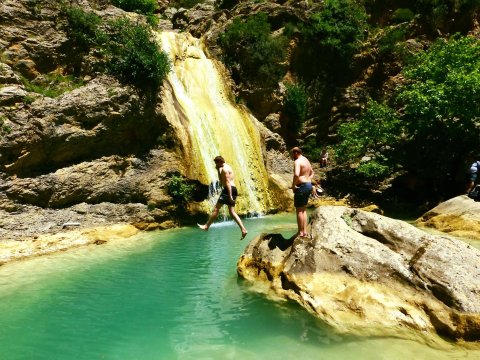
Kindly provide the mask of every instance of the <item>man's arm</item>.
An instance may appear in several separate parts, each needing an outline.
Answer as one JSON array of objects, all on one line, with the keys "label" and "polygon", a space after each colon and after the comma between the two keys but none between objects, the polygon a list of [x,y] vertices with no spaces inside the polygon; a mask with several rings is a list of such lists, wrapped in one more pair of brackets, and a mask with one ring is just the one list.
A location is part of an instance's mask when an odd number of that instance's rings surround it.
[{"label": "man's arm", "polygon": [[232,194],[232,183],[231,178],[232,172],[231,168],[225,167],[224,166],[223,172],[225,187],[227,189],[227,193],[231,202],[233,203],[234,202]]},{"label": "man's arm", "polygon": [[230,205],[235,205],[235,200],[233,199],[232,188],[232,172],[230,169],[227,174],[227,179],[226,183],[227,191],[229,197],[230,203]]},{"label": "man's arm", "polygon": [[292,183],[292,187],[291,187],[294,191],[300,175],[300,162],[297,160],[295,160],[294,163],[294,171]]}]

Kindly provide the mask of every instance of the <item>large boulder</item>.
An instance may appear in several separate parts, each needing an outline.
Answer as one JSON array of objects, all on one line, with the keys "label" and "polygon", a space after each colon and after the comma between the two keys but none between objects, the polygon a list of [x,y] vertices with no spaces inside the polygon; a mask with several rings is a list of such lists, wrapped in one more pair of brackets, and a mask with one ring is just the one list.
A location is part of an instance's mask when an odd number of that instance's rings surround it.
[{"label": "large boulder", "polygon": [[428,234],[405,222],[392,219],[373,213],[341,206],[321,206],[314,211],[309,229],[312,238],[299,237],[288,240],[277,234],[264,234],[251,241],[238,261],[237,269],[240,276],[258,285],[262,284],[281,297],[294,300],[341,333],[352,333],[383,336],[389,335],[407,338],[421,337],[425,340],[439,340],[438,335],[456,340],[480,341],[480,251],[461,241],[447,236]]},{"label": "large boulder", "polygon": [[442,203],[425,213],[420,218],[416,220],[416,225],[421,227],[432,228],[447,233],[451,235],[473,240],[480,240],[480,202],[476,202],[465,195],[460,195]]}]

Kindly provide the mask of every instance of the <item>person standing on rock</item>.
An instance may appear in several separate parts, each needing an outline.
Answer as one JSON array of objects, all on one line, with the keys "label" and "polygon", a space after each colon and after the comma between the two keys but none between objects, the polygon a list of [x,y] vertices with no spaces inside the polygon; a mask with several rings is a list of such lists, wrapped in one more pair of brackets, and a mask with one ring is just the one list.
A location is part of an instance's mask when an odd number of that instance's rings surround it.
[{"label": "person standing on rock", "polygon": [[300,148],[295,147],[291,149],[291,154],[294,161],[294,169],[292,187],[294,194],[294,205],[296,209],[297,224],[298,228],[297,236],[307,236],[307,221],[306,206],[307,206],[309,197],[312,191],[312,181],[314,173],[311,164],[307,158],[303,156]]},{"label": "person standing on rock", "polygon": [[478,173],[480,169],[480,161],[474,161],[470,166],[468,176],[468,181],[466,189],[466,193],[469,194],[474,188],[477,182]]},{"label": "person standing on rock", "polygon": [[218,215],[220,209],[223,205],[227,205],[230,215],[235,221],[241,229],[241,240],[244,239],[248,232],[244,226],[240,218],[234,209],[236,199],[238,194],[234,182],[234,174],[231,166],[227,164],[222,156],[218,156],[214,158],[215,165],[218,173],[219,179],[223,187],[223,189],[219,197],[216,205],[206,224],[202,225],[198,224],[199,228],[207,232],[209,228]]},{"label": "person standing on rock", "polygon": [[323,147],[321,154],[320,163],[320,167],[323,168],[328,166],[328,152],[326,148],[327,147]]}]

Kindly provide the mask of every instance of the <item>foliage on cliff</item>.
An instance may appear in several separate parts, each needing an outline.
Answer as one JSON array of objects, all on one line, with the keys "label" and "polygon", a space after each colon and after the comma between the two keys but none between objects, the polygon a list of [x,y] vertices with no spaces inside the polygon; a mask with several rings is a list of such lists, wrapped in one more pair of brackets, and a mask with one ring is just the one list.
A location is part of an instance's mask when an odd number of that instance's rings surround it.
[{"label": "foliage on cliff", "polygon": [[179,210],[185,210],[187,206],[188,202],[192,200],[194,196],[195,186],[177,172],[169,174],[167,186],[167,192],[173,199]]},{"label": "foliage on cliff", "polygon": [[[132,84],[140,88],[157,89],[170,70],[171,66],[167,55],[159,49],[158,44],[154,41],[150,26],[140,23],[136,23],[126,18],[122,18],[105,22],[98,16],[93,13],[86,12],[78,7],[66,7],[63,12],[67,20],[66,32],[73,47],[77,52],[73,54],[72,60],[78,67],[89,53],[94,50],[100,58],[97,65],[97,69],[104,69],[126,83]],[[145,9],[141,7],[133,7],[132,10],[153,11],[151,6]],[[129,10],[128,2],[122,2]]]},{"label": "foliage on cliff", "polygon": [[[277,7],[266,5],[258,11],[271,10],[263,18],[268,24],[261,27],[262,31],[252,26],[254,19],[260,19],[257,13],[235,17],[219,41],[235,81],[248,97],[244,101],[260,116],[269,116],[258,106],[264,106],[265,86],[269,87],[274,101],[281,92],[281,101],[268,107],[280,115],[281,128],[274,130],[281,134],[289,145],[301,145],[309,157],[316,159],[322,147],[326,145],[334,147],[333,161],[346,169],[339,178],[331,178],[339,187],[343,179],[359,179],[345,191],[355,191],[359,182],[374,190],[404,175],[408,175],[417,192],[427,196],[447,196],[463,187],[462,168],[468,156],[478,148],[480,110],[478,106],[478,38],[467,35],[477,28],[480,17],[480,0],[422,0],[418,1],[338,0],[326,0],[322,2],[313,1],[307,4],[291,2],[287,5],[307,8],[303,15],[288,16],[277,11]],[[286,59],[270,57],[265,60],[279,70],[274,76],[267,76],[248,67],[244,62],[247,54],[257,54],[253,42],[234,43],[241,41],[241,35],[229,38],[231,33],[239,33],[240,23],[243,29],[250,27],[252,32],[264,34],[263,39],[282,36],[288,40]],[[246,4],[233,2],[231,10],[241,9]]]},{"label": "foliage on cliff", "polygon": [[145,15],[147,17],[147,21],[152,25],[156,25],[158,22],[158,20],[154,14],[158,9],[158,5],[157,1],[153,0],[112,0],[112,4],[126,11],[133,12]]},{"label": "foliage on cliff", "polygon": [[357,170],[357,174],[364,167],[374,164],[389,165],[389,170],[376,177],[383,179],[395,170],[394,165],[420,177],[438,190],[455,180],[458,168],[469,155],[479,155],[477,150],[480,146],[480,40],[475,37],[454,36],[448,40],[438,39],[427,51],[416,54],[401,72],[406,79],[405,85],[398,89],[391,98],[382,103],[370,101],[362,116],[356,121],[342,125],[339,130],[341,141],[338,147],[339,160],[350,161],[358,161],[361,156],[370,155]]},{"label": "foliage on cliff", "polygon": [[272,36],[270,24],[268,23],[267,14],[263,13],[259,13],[249,18],[243,22],[237,17],[233,22],[219,39],[219,43],[223,49],[225,61],[232,71],[235,78],[246,80],[257,85],[266,84],[276,84],[280,79],[284,73],[284,67],[281,63],[285,60],[286,52],[286,38],[282,36]]},{"label": "foliage on cliff", "polygon": [[107,69],[122,80],[140,87],[144,86],[148,84],[155,89],[159,87],[170,70],[171,66],[167,54],[159,50],[158,45],[152,37],[150,29],[144,25],[135,24],[126,19],[120,19],[110,23],[109,35],[104,47],[107,60]]}]

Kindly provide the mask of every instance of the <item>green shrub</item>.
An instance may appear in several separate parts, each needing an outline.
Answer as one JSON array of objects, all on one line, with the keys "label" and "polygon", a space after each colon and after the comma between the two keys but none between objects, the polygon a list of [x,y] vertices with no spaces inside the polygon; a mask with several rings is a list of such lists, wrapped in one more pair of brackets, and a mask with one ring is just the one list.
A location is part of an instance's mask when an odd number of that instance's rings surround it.
[{"label": "green shrub", "polygon": [[[37,93],[43,95],[47,97],[54,98],[59,96],[66,92],[73,90],[82,86],[85,84],[83,80],[70,75],[51,74],[47,74],[42,77],[39,77],[32,81],[29,80],[21,76],[21,80],[27,91]],[[34,99],[30,97],[25,97],[24,102],[33,102]]]},{"label": "green shrub", "polygon": [[321,11],[312,15],[309,20],[301,29],[302,35],[307,43],[316,44],[319,53],[327,52],[327,55],[337,58],[337,61],[348,61],[358,49],[364,37],[364,33],[367,28],[367,15],[364,7],[354,0],[326,0]]},{"label": "green shrub", "polygon": [[341,141],[336,148],[336,153],[337,159],[342,162],[356,161],[367,153],[376,153],[380,152],[387,146],[392,146],[396,142],[401,130],[401,124],[395,111],[386,105],[370,100],[367,105],[366,109],[359,119],[359,120],[346,123],[339,125],[338,134]]},{"label": "green shrub", "polygon": [[194,194],[195,186],[191,184],[183,177],[178,173],[174,173],[170,175],[167,186],[167,193],[176,201],[183,205],[192,199]]},{"label": "green shrub", "polygon": [[386,177],[391,171],[390,167],[376,160],[371,160],[366,162],[362,162],[356,170],[356,174],[357,173],[368,179],[375,180],[382,179]]},{"label": "green shrub", "polygon": [[284,99],[284,109],[285,113],[289,119],[291,124],[294,131],[298,131],[303,124],[307,116],[308,98],[304,85],[290,84],[286,86],[286,93]]},{"label": "green shrub", "polygon": [[379,46],[379,50],[380,54],[395,53],[398,48],[399,44],[405,40],[406,36],[406,29],[402,27],[393,27],[395,28],[390,28],[386,30],[385,34],[380,38],[378,42]]},{"label": "green shrub", "polygon": [[11,132],[11,128],[10,126],[5,124],[5,122],[7,119],[5,116],[1,115],[0,116],[0,136],[3,136],[10,133]]},{"label": "green shrub", "polygon": [[152,14],[158,9],[158,5],[156,0],[112,0],[112,4],[126,11],[135,12],[146,15]]},{"label": "green shrub", "polygon": [[408,142],[418,155],[414,155],[408,150],[411,166],[416,167],[421,166],[421,171],[429,172],[438,176],[443,172],[450,172],[454,165],[467,153],[480,147],[480,130],[478,124],[480,116],[480,39],[473,37],[454,37],[448,41],[439,40],[427,51],[417,55],[412,63],[405,68],[404,75],[409,83],[398,92],[397,99],[397,106],[402,109],[403,114],[402,119],[408,138]]},{"label": "green shrub", "polygon": [[63,11],[68,23],[66,30],[68,38],[73,42],[74,47],[83,52],[87,52],[90,48],[92,46],[97,43],[97,37],[99,26],[101,22],[101,18],[94,14],[86,12],[82,9],[78,7],[67,7],[63,9]]},{"label": "green shrub", "polygon": [[281,63],[285,60],[287,43],[287,39],[282,36],[273,37],[266,13],[260,13],[250,17],[243,23],[239,18],[235,18],[233,22],[219,38],[219,43],[223,51],[226,64],[233,70],[237,69],[239,77],[260,85],[275,84],[284,75],[284,67]]},{"label": "green shrub", "polygon": [[156,204],[154,203],[148,203],[147,205],[147,209],[148,211],[152,211],[156,209]]},{"label": "green shrub", "polygon": [[135,13],[146,15],[147,21],[150,25],[154,26],[158,24],[158,19],[154,13],[158,8],[158,4],[156,0],[113,0],[113,5],[114,5],[126,11],[133,12],[137,12]]},{"label": "green shrub", "polygon": [[[317,162],[320,160],[323,146],[319,143],[318,142],[316,138],[311,136],[306,139],[304,143],[301,147],[303,152],[307,158],[308,158],[312,161]],[[331,149],[328,149],[330,155],[332,153]]]},{"label": "green shrub", "polygon": [[35,100],[35,97],[31,96],[27,96],[29,95],[25,96],[24,95],[23,102],[23,103],[28,105],[32,104]]},{"label": "green shrub", "polygon": [[[74,53],[74,57],[80,55],[80,59],[76,58],[76,64],[77,72],[81,61],[82,53],[87,52],[94,46],[98,49],[102,57],[99,62],[105,64],[107,71],[124,82],[143,88],[157,89],[161,84],[172,67],[166,53],[160,51],[149,26],[141,24],[136,24],[127,19],[120,19],[107,23],[104,30],[100,30],[101,18],[91,13],[87,13],[76,7],[66,7],[63,11],[68,21],[66,31],[69,38],[80,53]],[[136,4],[133,8],[148,11],[154,9],[152,1],[128,1],[122,2],[125,7]],[[51,97],[59,96],[54,93],[44,93],[41,88],[45,91],[51,91],[42,84],[38,87],[34,84],[29,84],[31,91],[39,92]],[[157,18],[150,12],[151,18]]]},{"label": "green shrub", "polygon": [[106,55],[108,60],[107,67],[110,73],[116,76],[123,81],[144,88],[149,87],[155,89],[159,87],[170,70],[171,66],[168,56],[164,52],[160,51],[156,41],[152,38],[152,34],[149,27],[141,24],[135,24],[126,19],[120,19],[110,23],[109,41],[106,45]]},{"label": "green shrub", "polygon": [[398,8],[393,12],[392,16],[392,20],[397,23],[408,22],[414,19],[415,15],[413,11],[411,9],[407,8]]},{"label": "green shrub", "polygon": [[406,80],[406,85],[399,88],[390,103],[392,107],[372,101],[367,104],[367,109],[358,120],[340,126],[338,132],[340,141],[336,150],[337,160],[344,162],[356,162],[366,154],[373,154],[378,164],[362,165],[357,171],[362,172],[367,176],[385,176],[389,164],[398,164],[405,170],[414,173],[419,180],[429,184],[432,189],[439,183],[447,184],[446,192],[451,191],[451,184],[458,168],[468,154],[480,147],[480,39],[473,37],[461,37],[457,36],[447,40],[437,40],[429,50],[414,56],[413,61],[404,68],[403,75]]}]

